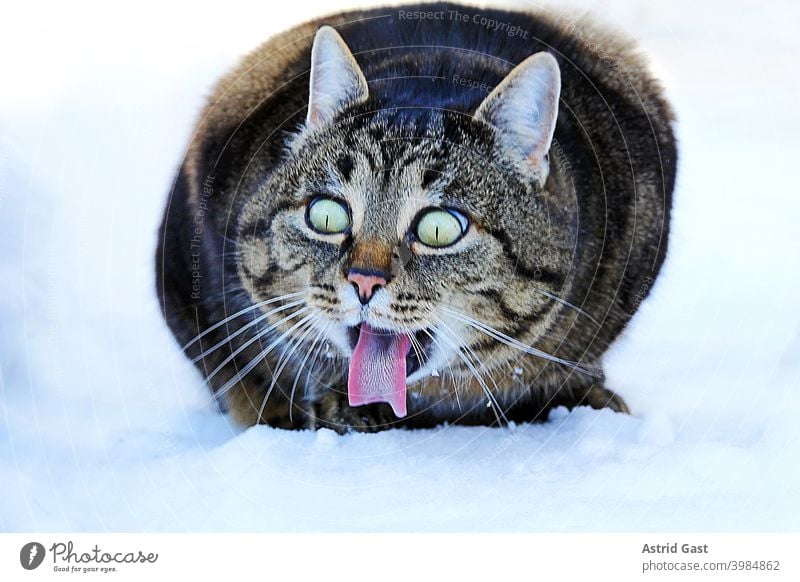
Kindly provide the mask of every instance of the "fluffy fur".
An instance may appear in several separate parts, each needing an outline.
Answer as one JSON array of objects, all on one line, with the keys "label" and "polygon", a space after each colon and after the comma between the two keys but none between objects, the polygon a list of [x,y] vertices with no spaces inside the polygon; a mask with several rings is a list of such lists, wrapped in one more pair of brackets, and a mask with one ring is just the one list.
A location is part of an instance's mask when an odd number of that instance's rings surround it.
[{"label": "fluffy fur", "polygon": [[[328,426],[337,430],[432,426],[442,422],[480,424],[543,419],[554,405],[586,405],[628,411],[622,399],[604,387],[600,360],[652,286],[665,256],[676,159],[671,110],[631,44],[587,21],[571,21],[546,13],[481,9],[455,4],[425,4],[347,12],[298,26],[266,42],[221,80],[205,108],[168,200],[157,249],[157,289],[169,327],[234,417],[245,425],[262,422],[292,428]],[[544,51],[556,58],[561,88],[555,133],[540,161],[544,169],[522,163],[505,142],[514,128],[483,122],[478,111],[488,94],[528,57]],[[395,419],[387,404],[348,407],[346,381],[354,326],[365,317],[378,326],[415,334],[406,419]],[[347,103],[332,122],[308,127],[310,48],[320,25],[336,27],[368,84],[368,97]],[[407,237],[420,210],[432,206],[456,207],[471,217],[471,227],[457,246],[432,250]],[[306,205],[317,194],[346,199],[353,215],[352,231],[337,238],[315,234],[304,222]],[[391,281],[363,309],[345,275],[352,266],[391,272]],[[403,16],[419,10],[444,14],[439,20]],[[481,23],[483,17],[505,25],[494,30]],[[468,18],[454,22],[453,11]]]}]

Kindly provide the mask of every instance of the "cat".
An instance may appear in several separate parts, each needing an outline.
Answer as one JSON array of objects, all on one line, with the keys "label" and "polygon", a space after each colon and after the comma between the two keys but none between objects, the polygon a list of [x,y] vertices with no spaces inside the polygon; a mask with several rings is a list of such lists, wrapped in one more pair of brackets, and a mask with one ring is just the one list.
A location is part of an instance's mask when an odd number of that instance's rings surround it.
[{"label": "cat", "polygon": [[629,413],[625,400],[604,385],[602,357],[649,292],[665,258],[677,157],[672,109],[632,42],[585,19],[571,21],[550,12],[495,10],[443,2],[347,11],[294,27],[259,46],[219,82],[202,114],[167,201],[156,253],[157,291],[168,326],[227,412],[242,426],[264,423],[283,428],[330,428],[339,432],[437,426],[442,423],[488,425],[545,420],[553,407],[584,405]]}]

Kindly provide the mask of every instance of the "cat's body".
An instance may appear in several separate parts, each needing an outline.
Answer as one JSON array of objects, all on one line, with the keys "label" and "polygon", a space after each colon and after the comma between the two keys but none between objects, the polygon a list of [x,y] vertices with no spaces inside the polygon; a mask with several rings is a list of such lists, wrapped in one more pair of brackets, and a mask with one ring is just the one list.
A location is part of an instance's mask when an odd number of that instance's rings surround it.
[{"label": "cat's body", "polygon": [[[238,421],[290,427],[376,428],[541,419],[555,405],[625,408],[624,402],[603,387],[600,359],[650,289],[665,256],[676,158],[671,111],[631,46],[585,22],[557,23],[553,16],[435,4],[349,12],[299,26],[266,42],[220,82],[203,115],[168,202],[157,254],[158,293],[172,331]],[[314,71],[309,78],[315,34],[321,25],[333,25],[316,36]]]}]

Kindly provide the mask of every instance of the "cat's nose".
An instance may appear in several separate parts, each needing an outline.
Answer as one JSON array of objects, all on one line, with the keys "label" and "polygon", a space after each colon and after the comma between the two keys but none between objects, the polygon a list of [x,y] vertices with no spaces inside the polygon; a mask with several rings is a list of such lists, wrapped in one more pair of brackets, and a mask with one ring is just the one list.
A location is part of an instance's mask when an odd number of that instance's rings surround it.
[{"label": "cat's nose", "polygon": [[351,268],[348,272],[347,280],[352,283],[358,293],[359,299],[362,305],[367,304],[376,290],[386,285],[390,278],[389,274],[382,271],[374,270],[367,270],[355,268]]}]

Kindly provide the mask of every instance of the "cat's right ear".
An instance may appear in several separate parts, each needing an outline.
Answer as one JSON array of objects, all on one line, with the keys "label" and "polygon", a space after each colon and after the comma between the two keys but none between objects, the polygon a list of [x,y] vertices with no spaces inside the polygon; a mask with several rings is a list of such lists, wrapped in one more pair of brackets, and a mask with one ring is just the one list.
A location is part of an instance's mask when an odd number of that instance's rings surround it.
[{"label": "cat's right ear", "polygon": [[311,53],[310,88],[306,128],[311,129],[328,124],[345,108],[366,101],[369,95],[367,82],[359,66],[345,42],[335,29],[327,25],[320,28],[316,34]]}]

